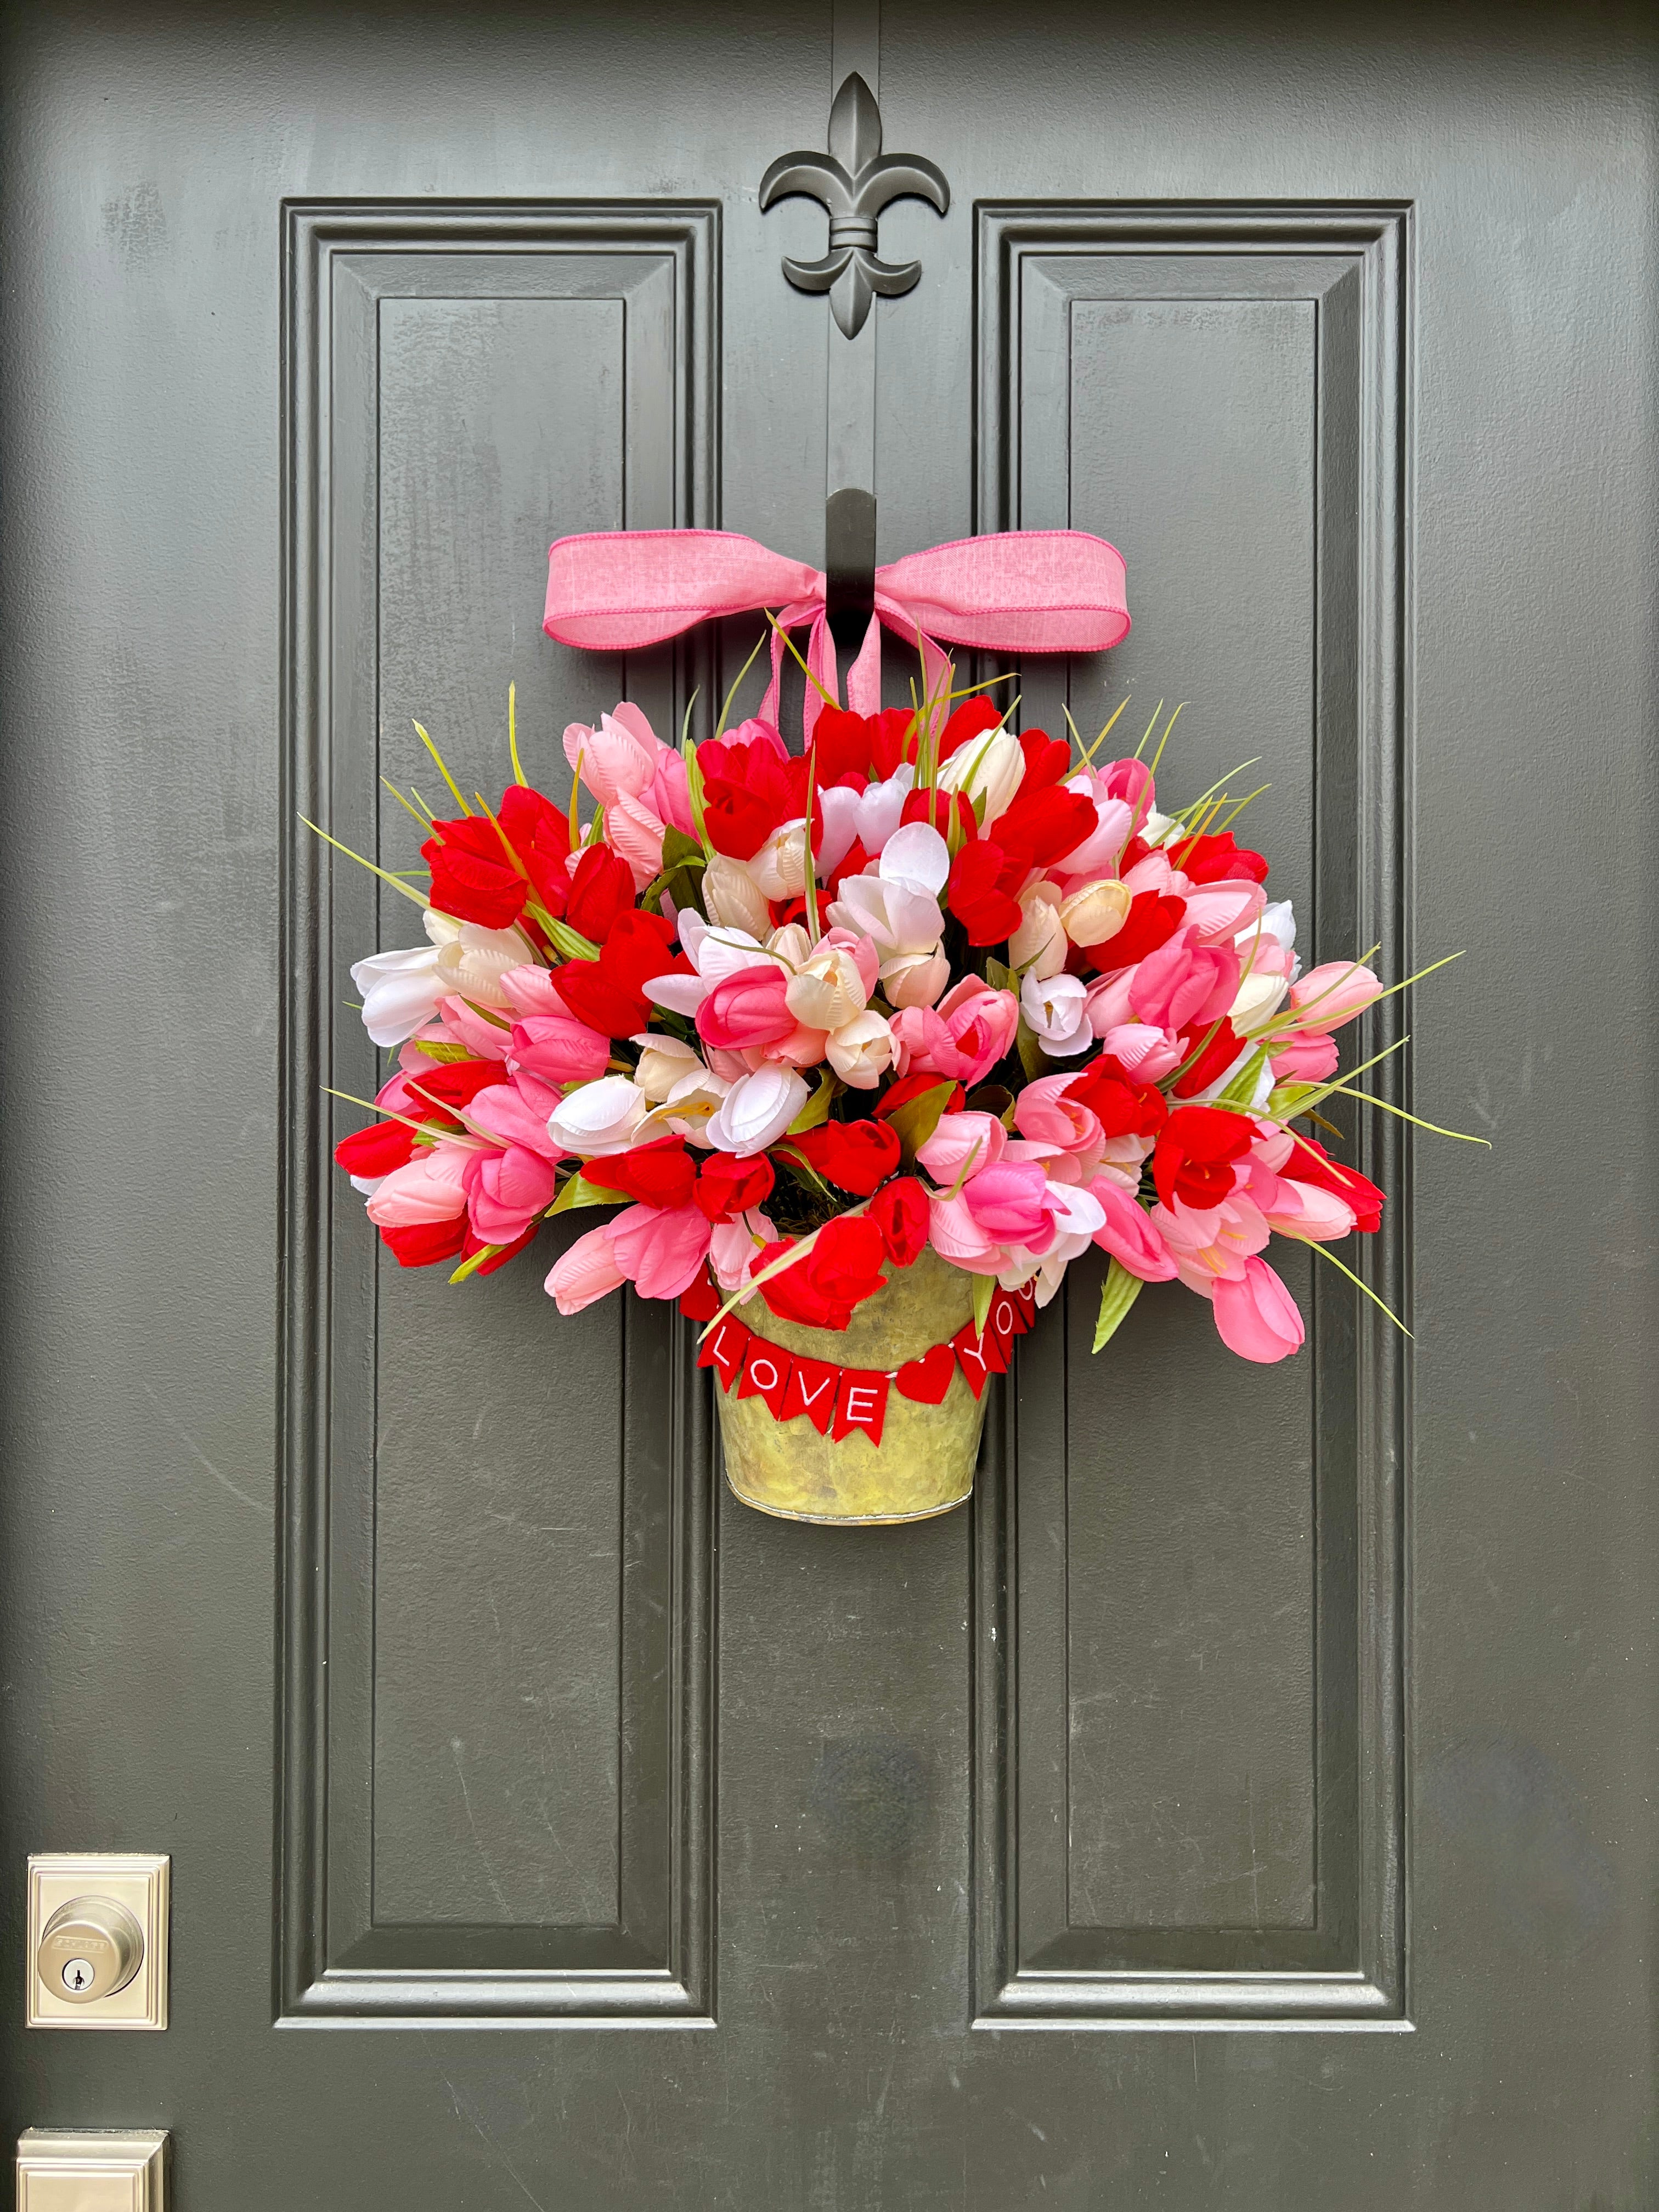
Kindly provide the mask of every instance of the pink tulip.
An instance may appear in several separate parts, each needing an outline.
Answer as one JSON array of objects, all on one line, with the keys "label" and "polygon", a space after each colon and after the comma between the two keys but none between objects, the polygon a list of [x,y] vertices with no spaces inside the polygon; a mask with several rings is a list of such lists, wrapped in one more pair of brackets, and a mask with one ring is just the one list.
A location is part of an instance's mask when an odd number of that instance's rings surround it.
[{"label": "pink tulip", "polygon": [[1146,1212],[1120,1185],[1104,1175],[1097,1176],[1089,1187],[1106,1217],[1103,1226],[1095,1232],[1093,1241],[1132,1273],[1148,1282],[1173,1279],[1177,1268],[1164,1241]]},{"label": "pink tulip", "polygon": [[711,1233],[708,1258],[717,1282],[727,1295],[744,1285],[752,1274],[755,1260],[763,1243],[770,1241],[775,1232],[769,1217],[753,1211],[714,1227]]},{"label": "pink tulip", "polygon": [[1148,1217],[1153,1228],[1162,1237],[1183,1284],[1206,1297],[1212,1296],[1218,1280],[1242,1279],[1247,1260],[1267,1244],[1270,1232],[1257,1205],[1243,1191],[1237,1191],[1221,1206],[1199,1212],[1178,1201],[1172,1206],[1155,1206]]},{"label": "pink tulip", "polygon": [[1107,1029],[1103,1040],[1106,1052],[1143,1083],[1156,1083],[1174,1071],[1187,1055],[1184,1048],[1168,1031],[1143,1024],[1126,1023]]},{"label": "pink tulip", "polygon": [[637,797],[653,780],[659,742],[642,711],[629,702],[622,702],[612,714],[603,715],[599,729],[573,722],[563,733],[563,750],[574,773],[580,758],[581,780],[600,804],[609,808],[620,796]]},{"label": "pink tulip", "polygon": [[1260,883],[1225,880],[1193,886],[1186,894],[1185,921],[1195,928],[1200,943],[1207,945],[1230,942],[1261,914],[1266,905],[1266,893]]},{"label": "pink tulip", "polygon": [[529,1015],[514,1025],[509,1034],[509,1064],[556,1085],[592,1080],[605,1073],[611,1055],[611,1041],[570,1014],[561,1004],[556,1012]]},{"label": "pink tulip", "polygon": [[799,1025],[786,1000],[787,978],[780,964],[769,961],[763,964],[739,969],[714,983],[696,1012],[697,1030],[707,1043],[720,1048],[738,1049],[766,1045],[791,1036]]},{"label": "pink tulip", "polygon": [[1099,1120],[1091,1110],[1066,1095],[1068,1085],[1077,1079],[1073,1074],[1063,1073],[1035,1079],[1019,1095],[1014,1111],[1014,1121],[1022,1135],[1036,1142],[1057,1146],[1066,1153],[1079,1154],[1093,1150],[1103,1141]]},{"label": "pink tulip", "polygon": [[939,1185],[949,1190],[962,1176],[996,1164],[1003,1156],[1007,1141],[1006,1131],[998,1117],[983,1113],[963,1111],[942,1115],[933,1134],[916,1153],[919,1163]]},{"label": "pink tulip", "polygon": [[[1130,834],[1131,808],[1125,800],[1104,797],[1096,798],[1097,824],[1080,842],[1056,860],[1055,872],[1074,878],[1095,874],[1115,875],[1120,856]],[[1075,790],[1080,779],[1073,778],[1067,787]]]},{"label": "pink tulip", "polygon": [[452,995],[442,1000],[441,1012],[445,1027],[456,1042],[465,1044],[476,1057],[505,1060],[510,1046],[510,1029],[478,1013],[461,997]]},{"label": "pink tulip", "polygon": [[1231,946],[1200,946],[1196,929],[1185,927],[1139,963],[1130,988],[1130,1002],[1141,1022],[1176,1032],[1196,1023],[1212,1022],[1227,1012],[1237,993],[1240,970],[1237,955]]},{"label": "pink tulip", "polygon": [[1340,1054],[1334,1038],[1320,1031],[1308,1035],[1287,1034],[1276,1040],[1279,1048],[1273,1052],[1269,1065],[1276,1082],[1323,1082],[1336,1072]]},{"label": "pink tulip", "polygon": [[672,1211],[639,1204],[627,1207],[611,1224],[612,1250],[617,1266],[643,1297],[675,1298],[690,1285],[702,1266],[709,1249],[711,1224],[700,1208],[694,1202]]},{"label": "pink tulip", "polygon": [[522,1147],[551,1162],[565,1156],[548,1134],[548,1118],[562,1104],[562,1094],[531,1076],[524,1081],[487,1086],[477,1093],[466,1109],[469,1121],[508,1145]]},{"label": "pink tulip", "polygon": [[1246,1260],[1241,1276],[1217,1281],[1212,1297],[1216,1324],[1224,1342],[1237,1355],[1260,1364],[1273,1364],[1296,1351],[1304,1341],[1304,1328],[1296,1302],[1271,1266],[1256,1255]]},{"label": "pink tulip", "polygon": [[465,1171],[475,1148],[439,1142],[380,1179],[366,1204],[368,1217],[378,1227],[402,1227],[427,1224],[454,1219],[465,1210]]},{"label": "pink tulip", "polygon": [[553,986],[550,970],[532,963],[507,971],[501,979],[500,988],[514,1013],[521,1018],[535,1016],[568,1015],[564,1002]]},{"label": "pink tulip", "polygon": [[1327,963],[1313,969],[1291,987],[1291,1002],[1297,1015],[1297,1027],[1303,1031],[1329,1031],[1353,1018],[1382,995],[1382,986],[1373,972],[1361,963]]},{"label": "pink tulip", "polygon": [[1053,1237],[1052,1214],[1047,1202],[1048,1182],[1041,1165],[1005,1159],[969,1176],[960,1195],[971,1216],[988,1238],[1000,1243],[1019,1245],[1036,1254],[1044,1250]]},{"label": "pink tulip", "polygon": [[623,793],[607,805],[605,814],[604,842],[630,866],[636,893],[645,888],[661,871],[665,831],[663,823],[644,799]]},{"label": "pink tulip", "polygon": [[[969,1212],[963,1194],[952,1199],[936,1198],[931,1201],[929,1238],[933,1248],[944,1259],[973,1272],[995,1272],[1001,1262],[1001,1249]],[[982,1263],[989,1261],[994,1263],[988,1269]]]},{"label": "pink tulip", "polygon": [[[817,1067],[824,1060],[830,1040],[830,1033],[806,1024],[797,1024],[787,1035],[759,1047],[761,1064],[771,1063],[798,1068]],[[884,1026],[882,1031],[884,1040],[886,1033]]]},{"label": "pink tulip", "polygon": [[908,1049],[908,1067],[911,1071],[933,1072],[971,1086],[1006,1054],[1018,1028],[1019,1005],[1011,992],[994,990],[976,976],[964,976],[936,1008],[910,1007],[896,1015],[890,1024],[896,1042]]},{"label": "pink tulip", "polygon": [[610,1223],[589,1231],[575,1240],[548,1274],[544,1285],[547,1294],[554,1297],[562,1315],[571,1316],[619,1287],[627,1278],[617,1264],[613,1242],[614,1223]]},{"label": "pink tulip", "polygon": [[554,1163],[542,1153],[515,1144],[502,1152],[475,1154],[467,1165],[468,1210],[472,1229],[484,1242],[502,1246],[514,1242],[551,1203],[557,1186]]},{"label": "pink tulip", "polygon": [[659,821],[689,836],[696,834],[690,803],[687,768],[684,757],[675,746],[659,742],[652,782],[639,796]]},{"label": "pink tulip", "polygon": [[1094,1036],[1103,1039],[1113,1030],[1135,1023],[1135,1016],[1130,995],[1139,967],[1134,963],[1113,974],[1097,980],[1089,986],[1085,998],[1089,1024]]},{"label": "pink tulip", "polygon": [[1112,763],[1098,774],[1101,795],[1123,799],[1131,807],[1136,826],[1143,825],[1154,804],[1153,778],[1146,763],[1134,759],[1124,759]]},{"label": "pink tulip", "polygon": [[1353,1231],[1356,1218],[1354,1210],[1341,1197],[1320,1187],[1298,1182],[1292,1177],[1272,1177],[1274,1187],[1270,1197],[1255,1197],[1269,1227],[1277,1233],[1291,1235],[1317,1243],[1337,1241]]}]

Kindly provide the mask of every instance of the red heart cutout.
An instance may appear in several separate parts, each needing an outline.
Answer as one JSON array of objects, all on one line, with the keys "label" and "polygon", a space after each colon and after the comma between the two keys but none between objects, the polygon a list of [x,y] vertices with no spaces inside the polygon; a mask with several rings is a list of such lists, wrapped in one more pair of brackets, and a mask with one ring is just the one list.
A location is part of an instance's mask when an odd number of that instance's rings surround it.
[{"label": "red heart cutout", "polygon": [[956,1368],[955,1349],[950,1342],[933,1346],[926,1354],[901,1366],[894,1380],[899,1393],[915,1401],[930,1405],[940,1405],[948,1390]]}]

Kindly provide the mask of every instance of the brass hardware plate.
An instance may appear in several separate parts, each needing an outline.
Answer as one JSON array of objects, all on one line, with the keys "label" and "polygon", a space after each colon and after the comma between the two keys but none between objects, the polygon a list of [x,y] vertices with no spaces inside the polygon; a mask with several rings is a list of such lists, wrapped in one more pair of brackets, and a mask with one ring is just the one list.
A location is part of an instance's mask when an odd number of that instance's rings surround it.
[{"label": "brass hardware plate", "polygon": [[18,2140],[16,2212],[165,2212],[165,2133],[157,2131],[66,2132],[30,2130]]},{"label": "brass hardware plate", "polygon": [[[30,2027],[90,2029],[160,2030],[168,2024],[169,1858],[161,1855],[124,1854],[32,1854],[27,1864],[27,2023]],[[76,1972],[90,1979],[74,1982]]]}]

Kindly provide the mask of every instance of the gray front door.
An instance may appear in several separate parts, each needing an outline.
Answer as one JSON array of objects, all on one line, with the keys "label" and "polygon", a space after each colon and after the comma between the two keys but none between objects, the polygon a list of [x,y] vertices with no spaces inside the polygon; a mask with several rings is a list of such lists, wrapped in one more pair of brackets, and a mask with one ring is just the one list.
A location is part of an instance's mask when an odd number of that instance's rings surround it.
[{"label": "gray front door", "polygon": [[[1650,1502],[1656,349],[1652,26],[1639,9],[1453,6],[1250,15],[1178,5],[19,11],[5,66],[7,2114],[17,2128],[162,2126],[173,2138],[173,2202],[187,2212],[1640,2212],[1656,2203],[1653,2109],[1654,1512]],[[499,789],[510,680],[531,771],[563,789],[557,732],[626,693],[672,724],[695,684],[701,715],[754,625],[636,658],[581,655],[538,630],[550,537],[586,528],[720,524],[816,561],[826,492],[859,468],[878,496],[884,557],[967,533],[1070,524],[1113,538],[1128,559],[1133,636],[1109,659],[1019,671],[1023,720],[1189,702],[1176,732],[1178,797],[1259,755],[1259,838],[1320,957],[1468,956],[1423,988],[1398,1102],[1493,1139],[1490,1153],[1382,1121],[1366,1157],[1395,1195],[1376,1285],[1407,1317],[1407,1345],[1333,1270],[1291,1285],[1310,1317],[1299,1358],[1273,1370],[1228,1358],[1194,1300],[1149,1294],[1106,1355],[1088,1352],[1097,1278],[1079,1267],[994,1407],[973,1505],[933,1523],[837,1533],[763,1519],[723,1492],[706,1378],[665,1310],[617,1303],[561,1321],[542,1267],[447,1289],[379,1257],[327,1146],[373,1079],[344,969],[398,941],[368,883],[307,841],[301,811],[388,866],[415,857],[380,778],[422,781],[410,717]],[[99,1848],[172,1856],[173,2021],[163,2034],[26,2032],[21,2024],[24,1856]],[[761,215],[760,175],[777,154],[823,144],[829,98],[849,66],[880,98],[890,146],[936,162],[951,187],[945,217],[902,203],[882,217],[883,256],[923,276],[851,342],[779,270],[824,251],[809,201]]]}]

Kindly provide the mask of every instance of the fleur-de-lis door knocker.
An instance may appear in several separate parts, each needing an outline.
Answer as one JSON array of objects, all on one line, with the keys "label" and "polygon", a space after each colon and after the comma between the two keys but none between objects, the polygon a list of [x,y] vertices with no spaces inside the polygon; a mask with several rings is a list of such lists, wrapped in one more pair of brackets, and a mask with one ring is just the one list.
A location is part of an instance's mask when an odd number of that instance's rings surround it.
[{"label": "fleur-de-lis door knocker", "polygon": [[876,255],[878,216],[889,203],[900,197],[924,198],[943,216],[949,207],[949,187],[937,166],[919,156],[882,155],[882,121],[877,100],[860,76],[853,73],[842,82],[830,112],[828,155],[802,151],[785,155],[769,167],[760,185],[759,205],[763,212],[782,197],[802,194],[819,200],[830,213],[829,252],[816,261],[784,258],[782,268],[790,283],[805,292],[829,294],[836,322],[847,338],[854,337],[865,325],[873,295],[896,296],[911,290],[921,275],[919,261],[890,265]]}]

